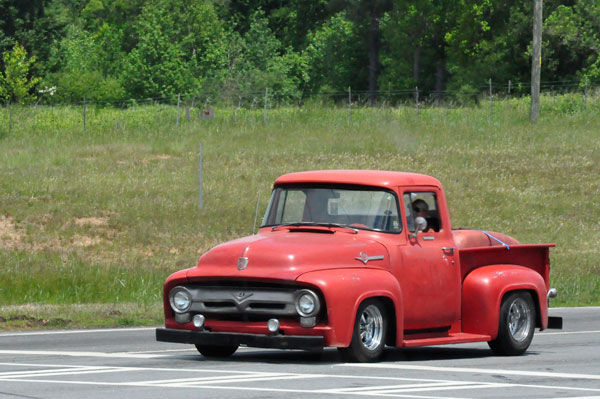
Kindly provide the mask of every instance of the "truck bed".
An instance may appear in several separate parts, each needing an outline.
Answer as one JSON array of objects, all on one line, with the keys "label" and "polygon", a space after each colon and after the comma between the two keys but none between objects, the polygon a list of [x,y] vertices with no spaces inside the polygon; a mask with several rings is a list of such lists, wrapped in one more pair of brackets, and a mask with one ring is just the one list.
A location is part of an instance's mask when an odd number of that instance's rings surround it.
[{"label": "truck bed", "polygon": [[493,246],[468,248],[458,249],[461,268],[461,279],[463,280],[469,273],[475,269],[483,266],[504,264],[511,265],[517,265],[527,267],[539,273],[544,279],[548,289],[549,279],[549,248],[554,247],[554,244],[544,244],[524,245],[519,244],[508,246]]}]

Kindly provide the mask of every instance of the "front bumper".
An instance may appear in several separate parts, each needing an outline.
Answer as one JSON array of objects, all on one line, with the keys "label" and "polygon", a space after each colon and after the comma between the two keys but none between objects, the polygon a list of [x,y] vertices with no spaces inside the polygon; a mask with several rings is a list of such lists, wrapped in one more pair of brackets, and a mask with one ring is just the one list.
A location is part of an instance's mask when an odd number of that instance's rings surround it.
[{"label": "front bumper", "polygon": [[285,349],[320,349],[324,347],[324,338],[321,336],[297,336],[232,333],[182,330],[162,328],[156,328],[156,341],[192,344],[209,345],[235,345],[244,344],[250,347]]}]

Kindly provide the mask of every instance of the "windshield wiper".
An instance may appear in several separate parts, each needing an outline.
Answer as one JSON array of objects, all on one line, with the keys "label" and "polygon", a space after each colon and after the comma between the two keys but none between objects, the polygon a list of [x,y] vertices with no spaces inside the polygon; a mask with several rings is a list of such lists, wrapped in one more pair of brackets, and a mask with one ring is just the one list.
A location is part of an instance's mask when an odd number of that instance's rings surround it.
[{"label": "windshield wiper", "polygon": [[273,231],[281,227],[292,227],[309,226],[328,227],[332,227],[343,228],[348,229],[352,231],[356,234],[358,233],[358,229],[345,225],[336,223],[318,222],[293,222],[287,223],[277,225],[272,227],[272,231]]}]

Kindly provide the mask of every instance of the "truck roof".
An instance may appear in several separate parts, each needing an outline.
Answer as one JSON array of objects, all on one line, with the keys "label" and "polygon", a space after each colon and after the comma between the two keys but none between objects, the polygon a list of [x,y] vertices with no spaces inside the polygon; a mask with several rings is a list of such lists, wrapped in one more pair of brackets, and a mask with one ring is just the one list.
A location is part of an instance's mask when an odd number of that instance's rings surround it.
[{"label": "truck roof", "polygon": [[441,183],[436,178],[426,175],[415,173],[388,171],[366,170],[316,170],[314,171],[296,172],[283,175],[276,179],[274,185],[309,183],[322,183],[343,184],[377,186],[384,187],[407,186],[434,186],[441,187]]}]

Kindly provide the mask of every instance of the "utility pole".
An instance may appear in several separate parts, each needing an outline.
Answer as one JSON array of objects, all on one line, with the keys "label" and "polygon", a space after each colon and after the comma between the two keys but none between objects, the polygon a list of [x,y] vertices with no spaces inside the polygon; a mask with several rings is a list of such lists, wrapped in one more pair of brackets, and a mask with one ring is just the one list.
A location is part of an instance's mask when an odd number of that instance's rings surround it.
[{"label": "utility pole", "polygon": [[530,122],[535,123],[537,122],[539,116],[540,102],[540,78],[542,58],[541,59],[542,25],[542,0],[534,0],[533,27],[532,65],[531,72],[531,101]]}]

